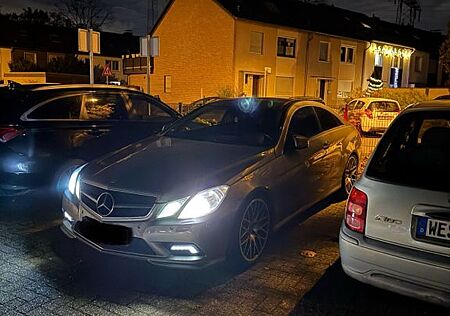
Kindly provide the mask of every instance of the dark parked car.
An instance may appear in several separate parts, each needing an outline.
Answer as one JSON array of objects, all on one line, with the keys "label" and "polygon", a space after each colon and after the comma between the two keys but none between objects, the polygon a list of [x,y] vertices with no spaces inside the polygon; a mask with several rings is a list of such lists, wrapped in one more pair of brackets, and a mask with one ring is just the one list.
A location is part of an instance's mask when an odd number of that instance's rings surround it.
[{"label": "dark parked car", "polygon": [[36,87],[14,86],[0,88],[0,196],[18,196],[38,189],[49,188],[56,189],[64,187],[72,168],[88,161],[159,132],[164,125],[171,123],[179,117],[178,113],[153,97],[128,88],[100,85],[55,85]]},{"label": "dark parked car", "polygon": [[217,262],[229,257],[245,264],[252,263],[260,257],[271,233],[299,213],[333,193],[340,190],[345,195],[350,191],[356,179],[361,139],[356,129],[343,121],[321,104],[313,101],[298,101],[286,99],[243,98],[222,100],[210,103],[185,116],[158,135],[136,143],[78,168],[73,173],[63,197],[64,218],[62,229],[69,237],[78,239],[102,252],[143,259],[156,264],[181,267],[199,267]]}]

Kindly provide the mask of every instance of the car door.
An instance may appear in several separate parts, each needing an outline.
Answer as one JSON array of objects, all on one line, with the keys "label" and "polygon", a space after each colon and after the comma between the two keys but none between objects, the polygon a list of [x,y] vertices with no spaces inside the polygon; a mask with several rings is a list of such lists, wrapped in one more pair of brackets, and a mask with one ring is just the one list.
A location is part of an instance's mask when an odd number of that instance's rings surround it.
[{"label": "car door", "polygon": [[80,117],[89,127],[84,134],[79,136],[86,139],[81,142],[79,149],[83,156],[94,157],[116,150],[129,144],[134,141],[133,135],[129,131],[128,115],[125,105],[125,101],[119,91],[95,91],[85,93],[83,96]]},{"label": "car door", "polygon": [[128,124],[129,126],[128,131],[129,135],[135,141],[142,139],[155,134],[161,131],[163,127],[175,121],[178,117],[177,113],[169,108],[165,105],[153,98],[142,94],[132,94],[124,93],[128,115]]},{"label": "car door", "polygon": [[[280,213],[280,223],[288,219],[290,215],[304,206],[313,203],[316,198],[317,177],[318,177],[315,166],[323,155],[321,145],[316,136],[320,131],[320,127],[315,113],[312,107],[300,107],[293,113],[290,119],[288,117],[288,130],[284,146],[283,154],[278,157],[274,165],[276,172],[276,181],[277,185],[271,189],[278,198]],[[308,148],[298,150],[292,149],[293,135],[302,136],[308,139],[309,144]]]},{"label": "car door", "polygon": [[316,113],[321,127],[320,140],[322,142],[323,156],[318,167],[320,175],[319,184],[320,184],[319,191],[322,197],[326,197],[333,191],[340,187],[343,171],[343,145],[346,135],[343,123],[331,112],[321,107],[313,107]]},{"label": "car door", "polygon": [[26,155],[33,165],[33,169],[38,171],[42,175],[41,180],[42,185],[53,180],[53,175],[59,172],[62,167],[70,160],[88,160],[96,154],[94,153],[87,157],[80,154],[80,150],[85,144],[95,140],[95,136],[90,134],[91,126],[89,122],[80,119],[81,105],[83,97],[83,93],[74,91],[69,93],[65,93],[57,92],[41,97],[42,101],[22,115],[21,119],[26,130],[22,152]]}]

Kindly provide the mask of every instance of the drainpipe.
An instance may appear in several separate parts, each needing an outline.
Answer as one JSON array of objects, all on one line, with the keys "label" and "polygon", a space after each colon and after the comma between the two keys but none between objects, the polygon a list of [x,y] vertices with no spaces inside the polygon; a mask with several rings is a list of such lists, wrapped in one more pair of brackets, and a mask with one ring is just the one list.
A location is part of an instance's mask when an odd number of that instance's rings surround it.
[{"label": "drainpipe", "polygon": [[363,86],[363,82],[364,78],[365,70],[366,54],[368,49],[371,47],[372,43],[371,42],[367,43],[369,44],[364,50],[363,55],[362,65],[361,82],[360,87],[362,91]]},{"label": "drainpipe", "polygon": [[313,34],[310,32],[309,31],[308,36],[306,48],[306,55],[305,64],[304,83],[304,94],[302,95],[306,96],[307,83],[308,77],[309,59],[309,52],[310,42],[313,38]]}]

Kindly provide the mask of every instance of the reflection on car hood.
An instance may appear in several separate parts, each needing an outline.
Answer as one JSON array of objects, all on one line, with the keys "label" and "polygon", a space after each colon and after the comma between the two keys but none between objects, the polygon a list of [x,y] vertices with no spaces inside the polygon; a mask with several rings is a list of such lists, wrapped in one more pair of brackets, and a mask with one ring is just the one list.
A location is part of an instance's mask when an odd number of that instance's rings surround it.
[{"label": "reflection on car hood", "polygon": [[91,163],[83,170],[82,177],[83,181],[89,181],[109,188],[153,194],[161,201],[166,201],[194,194],[199,191],[209,187],[225,184],[256,163],[270,156],[263,148],[237,145],[224,144],[164,137],[158,137],[149,139],[131,145]]}]

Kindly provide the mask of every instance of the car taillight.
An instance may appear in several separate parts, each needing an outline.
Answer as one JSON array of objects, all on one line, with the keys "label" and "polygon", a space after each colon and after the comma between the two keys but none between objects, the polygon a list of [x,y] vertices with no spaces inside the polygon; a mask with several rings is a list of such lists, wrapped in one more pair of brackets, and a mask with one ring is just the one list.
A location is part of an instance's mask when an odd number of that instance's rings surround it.
[{"label": "car taillight", "polygon": [[0,141],[1,143],[5,143],[18,136],[22,133],[22,130],[18,128],[14,127],[0,127]]},{"label": "car taillight", "polygon": [[346,208],[345,221],[347,227],[352,230],[360,233],[364,233],[367,208],[367,195],[363,192],[359,190],[354,187],[351,192],[348,199]]},{"label": "car taillight", "polygon": [[364,112],[364,113],[367,117],[371,119],[372,117],[372,111],[368,109],[367,108]]}]

